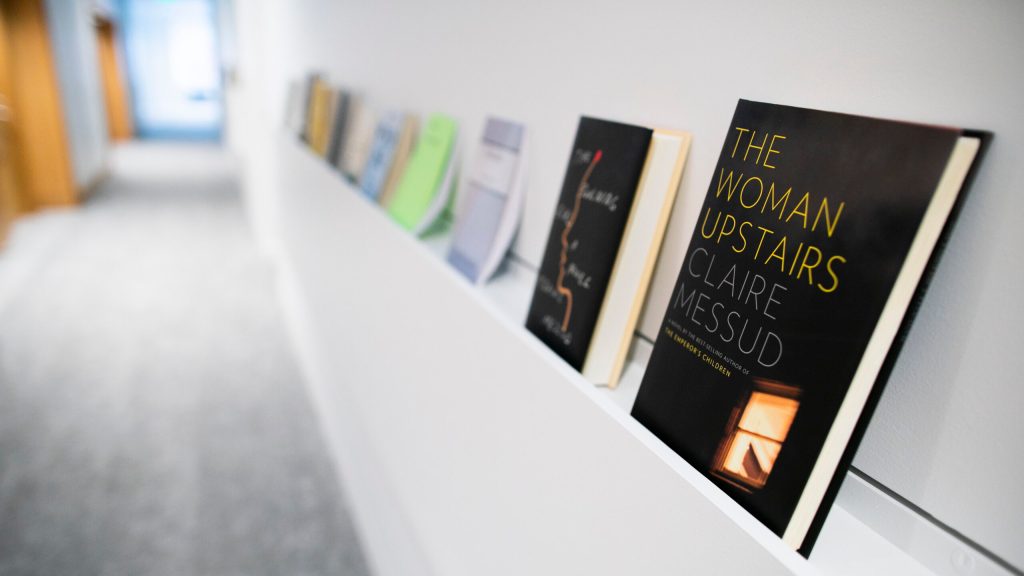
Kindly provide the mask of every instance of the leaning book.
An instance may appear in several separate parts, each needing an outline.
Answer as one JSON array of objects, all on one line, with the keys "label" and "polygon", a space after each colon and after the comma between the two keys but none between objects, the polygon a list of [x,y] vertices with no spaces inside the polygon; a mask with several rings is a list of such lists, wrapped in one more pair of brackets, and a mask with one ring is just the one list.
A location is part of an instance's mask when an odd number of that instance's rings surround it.
[{"label": "leaning book", "polygon": [[374,201],[378,201],[394,160],[406,115],[400,112],[392,111],[382,115],[376,127],[369,154],[360,179],[360,188],[364,195]]},{"label": "leaning book", "polygon": [[388,211],[397,223],[419,236],[432,230],[435,224],[449,206],[451,198],[457,134],[457,125],[455,119],[439,114],[433,114],[428,118],[388,205]]},{"label": "leaning book", "polygon": [[311,116],[317,87],[321,80],[321,74],[314,72],[309,72],[302,84],[302,90],[299,96],[301,109],[298,112],[300,117],[298,120],[299,127],[298,132],[300,139],[307,143],[310,143],[312,125]]},{"label": "leaning book", "polygon": [[526,321],[527,328],[574,368],[582,370],[598,322],[631,214],[654,131],[648,128],[583,116],[579,123],[539,271]]},{"label": "leaning book", "polygon": [[632,412],[633,416],[795,549],[808,555],[841,483],[903,341],[917,301],[988,136],[958,129],[906,123],[740,100],[731,123]]},{"label": "leaning book", "polygon": [[454,268],[473,283],[484,283],[493,275],[510,247],[519,225],[525,193],[525,153],[526,129],[522,124],[496,118],[487,118],[475,160],[471,167],[465,187],[467,196],[464,211],[457,221],[452,243],[447,258]]},{"label": "leaning book", "polygon": [[356,97],[349,99],[348,119],[344,128],[345,134],[340,137],[345,140],[339,144],[336,167],[358,183],[370,152],[377,122],[376,115],[364,99]]}]

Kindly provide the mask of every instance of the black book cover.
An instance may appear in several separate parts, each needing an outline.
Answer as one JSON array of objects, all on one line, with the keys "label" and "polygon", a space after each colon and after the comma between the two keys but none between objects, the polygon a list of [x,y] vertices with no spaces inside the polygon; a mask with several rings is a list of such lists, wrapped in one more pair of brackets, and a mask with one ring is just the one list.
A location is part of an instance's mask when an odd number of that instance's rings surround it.
[{"label": "black book cover", "polygon": [[349,106],[351,97],[349,92],[339,90],[335,110],[333,126],[331,128],[331,132],[330,139],[326,155],[327,162],[333,166],[340,166],[340,162],[344,152],[344,140],[347,130],[349,111]]},{"label": "black book cover", "polygon": [[[912,314],[912,301],[884,310],[922,223],[945,230],[945,216],[925,221],[925,215],[963,131],[740,100],[737,106],[632,412],[634,417],[801,553],[808,554],[878,398]],[[836,443],[825,443],[854,384],[865,399],[852,415],[853,429]],[[881,320],[900,327],[891,342],[876,336],[882,348],[867,348]],[[823,476],[811,474],[825,450],[839,462]],[[813,496],[797,511],[804,493],[824,492],[818,504]],[[918,275],[903,285],[920,289],[927,278]],[[924,245],[923,259],[930,261],[934,245]],[[817,477],[815,490],[807,489],[813,477]]]},{"label": "black book cover", "polygon": [[645,161],[652,133],[650,129],[592,118],[582,117],[579,124],[527,318],[527,328],[579,371],[582,367],[628,219]]}]

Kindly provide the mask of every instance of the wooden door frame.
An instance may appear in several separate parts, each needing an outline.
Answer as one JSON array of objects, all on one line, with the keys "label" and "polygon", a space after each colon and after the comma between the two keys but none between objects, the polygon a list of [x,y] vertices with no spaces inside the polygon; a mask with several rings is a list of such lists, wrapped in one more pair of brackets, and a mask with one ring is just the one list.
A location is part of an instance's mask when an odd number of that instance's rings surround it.
[{"label": "wooden door frame", "polygon": [[134,131],[130,101],[123,71],[123,59],[120,54],[117,36],[117,24],[114,20],[98,15],[95,23],[101,80],[103,87],[105,106],[107,115],[109,136],[112,141],[122,141],[133,138]]},{"label": "wooden door frame", "polygon": [[18,177],[19,203],[21,212],[49,206],[64,206],[77,204],[78,196],[70,156],[70,147],[45,8],[42,0],[0,0],[0,18],[4,20],[3,49],[5,55],[11,113],[10,132],[11,157]]}]

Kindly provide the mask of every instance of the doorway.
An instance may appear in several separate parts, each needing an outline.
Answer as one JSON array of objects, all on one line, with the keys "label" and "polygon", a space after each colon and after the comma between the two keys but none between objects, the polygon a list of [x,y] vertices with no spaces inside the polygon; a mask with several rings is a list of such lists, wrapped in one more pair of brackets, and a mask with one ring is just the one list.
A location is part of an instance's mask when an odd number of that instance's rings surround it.
[{"label": "doorway", "polygon": [[111,20],[102,18],[97,20],[96,28],[99,65],[106,109],[109,135],[112,141],[122,141],[132,138],[133,130],[130,105],[128,100],[117,47],[115,25]]},{"label": "doorway", "polygon": [[215,8],[211,0],[122,0],[121,15],[131,96],[133,102],[135,134],[141,138],[220,139],[224,117]]}]

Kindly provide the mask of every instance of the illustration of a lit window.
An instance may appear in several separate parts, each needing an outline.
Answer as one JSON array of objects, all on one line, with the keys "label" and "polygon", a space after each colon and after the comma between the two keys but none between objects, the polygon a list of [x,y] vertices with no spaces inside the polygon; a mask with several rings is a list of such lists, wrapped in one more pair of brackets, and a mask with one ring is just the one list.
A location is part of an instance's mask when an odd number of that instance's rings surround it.
[{"label": "illustration of a lit window", "polygon": [[782,448],[799,407],[797,388],[773,382],[757,381],[755,390],[751,392],[748,398],[734,409],[727,433],[718,449],[713,467],[714,474],[747,490],[759,489],[765,485]]}]

